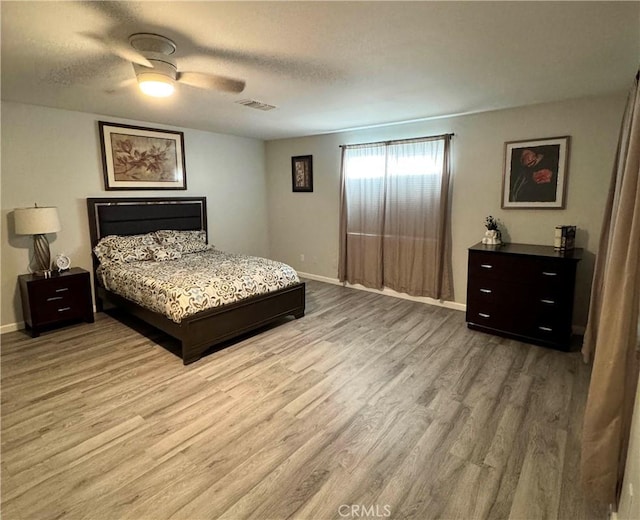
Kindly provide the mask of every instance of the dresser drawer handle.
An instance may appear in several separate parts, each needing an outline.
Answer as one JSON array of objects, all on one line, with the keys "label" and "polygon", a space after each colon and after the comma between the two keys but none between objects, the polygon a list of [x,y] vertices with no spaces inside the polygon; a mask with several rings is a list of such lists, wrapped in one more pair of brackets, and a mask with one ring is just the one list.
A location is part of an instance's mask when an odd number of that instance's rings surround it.
[{"label": "dresser drawer handle", "polygon": [[492,290],[488,289],[481,288],[480,291],[481,293],[490,294],[492,293]]},{"label": "dresser drawer handle", "polygon": [[69,290],[69,288],[59,288],[61,289],[56,289],[55,292],[57,293],[64,292]]},{"label": "dresser drawer handle", "polygon": [[60,308],[59,307],[58,312],[63,312],[71,310],[71,307],[62,307],[64,308]]},{"label": "dresser drawer handle", "polygon": [[545,332],[552,332],[553,330],[552,328],[541,326],[540,326],[537,328]]},{"label": "dresser drawer handle", "polygon": [[556,272],[552,272],[544,271],[541,273],[545,276],[556,276],[559,274]]},{"label": "dresser drawer handle", "polygon": [[483,318],[490,318],[490,314],[482,313],[478,313],[479,316]]},{"label": "dresser drawer handle", "polygon": [[62,300],[64,298],[61,296],[57,296],[59,297],[53,297],[47,298],[48,303],[50,301]]},{"label": "dresser drawer handle", "polygon": [[542,303],[549,304],[555,304],[555,302],[554,300],[546,299],[542,299],[540,300]]},{"label": "dresser drawer handle", "polygon": [[483,268],[488,269],[492,269],[493,267],[493,265],[489,264],[481,264],[480,267]]}]

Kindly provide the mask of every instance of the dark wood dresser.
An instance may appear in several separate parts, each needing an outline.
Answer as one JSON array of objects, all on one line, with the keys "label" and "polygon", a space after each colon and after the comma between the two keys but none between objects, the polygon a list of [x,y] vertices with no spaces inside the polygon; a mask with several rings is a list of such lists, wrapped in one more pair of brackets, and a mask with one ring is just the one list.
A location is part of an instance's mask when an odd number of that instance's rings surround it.
[{"label": "dark wood dresser", "polygon": [[583,250],[578,248],[567,252],[556,252],[552,246],[517,244],[503,244],[499,246],[490,246],[479,243],[469,248],[466,320],[469,328],[512,338],[531,343],[568,351],[570,347],[576,268]]},{"label": "dark wood dresser", "polygon": [[91,291],[90,274],[85,270],[77,267],[60,273],[55,272],[50,278],[29,274],[19,275],[19,281],[24,319],[27,328],[33,337],[37,337],[42,330],[76,320],[94,321]]}]

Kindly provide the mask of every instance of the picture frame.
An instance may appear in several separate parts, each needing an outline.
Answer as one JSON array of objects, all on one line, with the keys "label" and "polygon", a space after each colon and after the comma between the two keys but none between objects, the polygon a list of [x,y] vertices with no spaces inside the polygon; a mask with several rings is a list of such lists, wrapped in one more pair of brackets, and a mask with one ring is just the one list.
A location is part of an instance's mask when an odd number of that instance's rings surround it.
[{"label": "picture frame", "polygon": [[304,156],[296,156],[291,158],[292,172],[292,192],[313,192],[313,174],[312,155],[306,155]]},{"label": "picture frame", "polygon": [[183,132],[98,121],[103,167],[105,190],[186,190],[187,186],[186,179],[184,141]]},{"label": "picture frame", "polygon": [[506,142],[505,146],[502,191],[502,209],[565,209],[569,158],[570,136],[553,137]]}]

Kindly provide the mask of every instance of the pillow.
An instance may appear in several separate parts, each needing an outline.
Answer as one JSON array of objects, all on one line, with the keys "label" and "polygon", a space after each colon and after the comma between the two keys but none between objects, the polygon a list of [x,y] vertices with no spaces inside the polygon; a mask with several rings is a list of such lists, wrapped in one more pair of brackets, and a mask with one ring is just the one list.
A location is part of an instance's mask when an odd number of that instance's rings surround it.
[{"label": "pillow", "polygon": [[115,235],[110,235],[101,239],[94,248],[94,252],[101,263],[108,261],[117,262],[130,262],[151,260],[153,255],[149,248],[150,246],[157,245],[153,233],[148,234],[123,236]]},{"label": "pillow", "polygon": [[167,248],[175,249],[183,254],[198,252],[207,250],[208,248],[206,241],[206,234],[204,230],[196,231],[168,230],[155,231],[155,237],[159,244]]},{"label": "pillow", "polygon": [[152,257],[154,261],[163,261],[180,259],[182,256],[181,252],[175,248],[160,246],[162,245],[154,245],[149,247]]}]

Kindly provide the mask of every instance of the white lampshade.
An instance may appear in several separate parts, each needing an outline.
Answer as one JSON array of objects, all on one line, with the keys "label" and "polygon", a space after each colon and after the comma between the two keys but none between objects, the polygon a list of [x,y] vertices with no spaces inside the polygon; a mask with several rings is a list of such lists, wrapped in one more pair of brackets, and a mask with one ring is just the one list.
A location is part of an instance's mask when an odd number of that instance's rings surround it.
[{"label": "white lampshade", "polygon": [[14,210],[15,224],[15,233],[21,235],[35,235],[58,232],[61,228],[57,208],[55,207],[31,207],[29,208],[17,208]]}]

